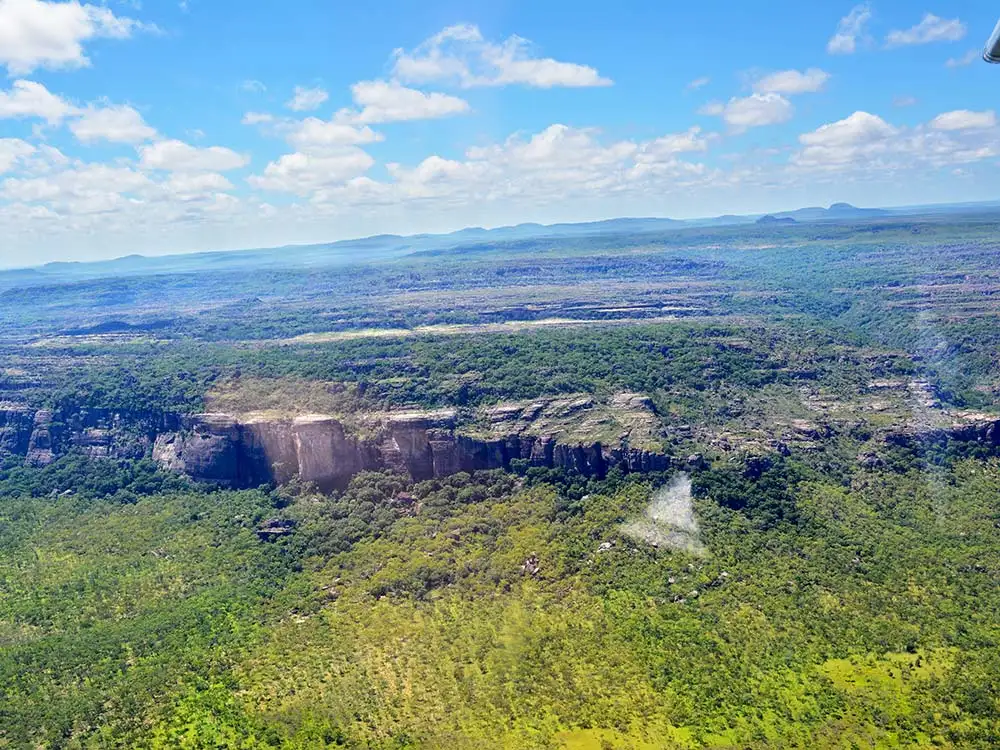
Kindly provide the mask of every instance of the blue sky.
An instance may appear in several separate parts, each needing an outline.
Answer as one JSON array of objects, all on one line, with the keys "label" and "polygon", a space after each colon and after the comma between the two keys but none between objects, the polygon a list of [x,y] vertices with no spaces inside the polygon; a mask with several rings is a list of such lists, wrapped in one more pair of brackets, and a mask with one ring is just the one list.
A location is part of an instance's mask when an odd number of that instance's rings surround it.
[{"label": "blue sky", "polygon": [[0,0],[0,267],[51,261],[314,242],[385,232],[410,233],[533,221],[550,222],[647,215],[688,217],[768,211],[844,200],[863,206],[997,199],[1000,129],[995,113],[1000,67],[981,63],[977,53],[998,19],[995,2],[720,2],[500,2],[396,2],[157,0],[93,3],[35,0]]}]

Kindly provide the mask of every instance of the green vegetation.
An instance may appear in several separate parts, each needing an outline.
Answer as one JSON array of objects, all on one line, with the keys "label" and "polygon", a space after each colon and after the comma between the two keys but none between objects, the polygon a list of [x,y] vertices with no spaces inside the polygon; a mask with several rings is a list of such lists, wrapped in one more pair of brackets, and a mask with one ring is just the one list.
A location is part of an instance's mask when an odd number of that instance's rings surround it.
[{"label": "green vegetation", "polygon": [[[602,483],[537,476],[526,481],[498,472],[411,484],[390,474],[361,474],[344,495],[234,493],[156,495],[130,505],[72,498],[11,500],[3,503],[3,661],[2,739],[10,746],[85,747],[484,747],[532,748],[831,747],[992,747],[1000,738],[1000,586],[1000,463],[965,462],[932,479],[921,473],[857,473],[846,486],[791,465],[739,477],[762,501],[735,509],[714,502],[713,491],[737,481],[728,468],[700,474],[698,509],[708,558],[644,547],[618,533],[622,522],[640,513],[650,494],[649,480],[612,478]],[[271,543],[257,539],[253,528],[275,512],[296,522],[293,533]],[[773,524],[768,503],[792,511]]]},{"label": "green vegetation", "polygon": [[198,685],[223,674],[236,650],[246,645],[262,621],[270,598],[279,591],[293,563],[280,548],[260,544],[253,529],[271,510],[269,497],[255,492],[154,495],[130,504],[74,497],[46,498],[6,498],[0,505],[0,671],[0,747],[138,747],[149,740],[149,727],[181,685]]},{"label": "green vegetation", "polygon": [[148,457],[138,461],[113,459],[91,459],[80,453],[68,453],[47,466],[39,468],[26,467],[20,457],[8,457],[0,466],[0,498],[31,497],[64,497],[73,496],[85,499],[106,499],[116,503],[136,502],[140,496],[195,489],[185,478],[163,471]]},{"label": "green vegetation", "polygon": [[[680,748],[993,748],[1000,744],[1000,436],[990,421],[1000,405],[1000,247],[995,216],[675,231],[493,243],[354,267],[163,272],[22,286],[8,279],[0,292],[0,706],[0,748],[241,748],[653,750]],[[646,516],[652,493],[675,477],[668,473],[588,478],[515,459],[510,470],[415,481],[390,473],[361,473],[343,490],[325,496],[297,478],[280,487],[221,492],[164,471],[150,459],[152,441],[197,411],[336,414],[353,430],[368,414],[404,407],[453,407],[466,434],[495,439],[530,410],[540,429],[613,444],[623,432],[690,467],[700,555],[631,539],[622,528]],[[584,394],[594,408],[572,406]]]}]

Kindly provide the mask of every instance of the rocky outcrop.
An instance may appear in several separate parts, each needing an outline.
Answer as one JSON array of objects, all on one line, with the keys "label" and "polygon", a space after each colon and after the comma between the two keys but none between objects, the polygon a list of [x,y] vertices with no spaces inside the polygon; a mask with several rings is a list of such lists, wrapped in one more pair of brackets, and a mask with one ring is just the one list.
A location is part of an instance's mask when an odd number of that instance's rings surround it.
[{"label": "rocky outcrop", "polygon": [[894,449],[919,460],[949,458],[984,458],[1000,456],[1000,419],[983,415],[975,415],[953,425],[922,429],[916,427],[890,432],[866,446],[858,455],[858,464],[867,469],[875,469],[894,464],[888,457]]},{"label": "rocky outcrop", "polygon": [[46,466],[54,460],[54,443],[53,414],[51,410],[44,409],[34,413],[33,425],[26,455],[26,462],[33,466]]},{"label": "rocky outcrop", "polygon": [[990,452],[1000,451],[1000,419],[980,419],[950,426],[923,430],[915,429],[904,430],[891,433],[885,436],[884,442],[889,445],[894,445],[907,448],[923,446],[957,444],[971,447],[976,446]]},{"label": "rocky outcrop", "polygon": [[0,403],[0,456],[9,455],[25,455],[28,450],[32,433],[34,429],[34,412],[21,404]]},{"label": "rocky outcrop", "polygon": [[252,420],[241,422],[222,414],[203,414],[185,420],[184,430],[158,435],[153,448],[153,458],[166,468],[184,473],[193,479],[236,487],[247,487],[275,481],[281,483],[296,475],[325,489],[342,486],[359,471],[383,469],[398,471],[418,480],[480,470],[509,469],[513,460],[527,461],[530,465],[571,470],[586,476],[603,477],[610,468],[618,467],[627,472],[663,471],[671,468],[671,458],[665,454],[630,448],[626,440],[612,447],[596,443],[564,443],[550,435],[514,434],[502,437],[476,437],[457,430],[453,411],[427,413],[415,412],[390,415],[365,439],[347,433],[340,420],[324,415],[308,415],[289,420]]}]

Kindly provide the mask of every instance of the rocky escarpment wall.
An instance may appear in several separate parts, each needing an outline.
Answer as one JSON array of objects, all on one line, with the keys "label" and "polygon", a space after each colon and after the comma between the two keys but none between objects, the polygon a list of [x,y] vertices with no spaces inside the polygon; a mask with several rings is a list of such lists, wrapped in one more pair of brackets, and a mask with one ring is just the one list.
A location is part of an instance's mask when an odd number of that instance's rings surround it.
[{"label": "rocky escarpment wall", "polygon": [[361,438],[348,434],[337,419],[316,414],[285,421],[250,420],[243,423],[225,414],[205,414],[186,419],[181,430],[157,436],[152,455],[163,466],[200,480],[243,488],[273,481],[283,482],[296,475],[323,488],[342,486],[361,470],[391,469],[419,480],[478,470],[509,468],[513,460],[528,461],[531,465],[572,470],[587,476],[603,477],[612,466],[635,472],[663,471],[672,467],[671,458],[664,454],[630,448],[626,442],[612,447],[598,443],[562,444],[555,437],[514,434],[500,438],[480,438],[459,433],[449,416],[400,416],[387,419],[373,437]]},{"label": "rocky escarpment wall", "polygon": [[24,456],[28,465],[44,466],[50,463],[60,454],[75,450],[93,458],[138,458],[148,455],[157,435],[180,429],[182,418],[175,414],[123,412],[102,409],[90,409],[68,414],[48,409],[32,409],[22,404],[0,402],[0,456]]},{"label": "rocky escarpment wall", "polygon": [[[555,434],[538,434],[518,428],[487,437],[462,432],[450,412],[386,414],[363,436],[351,434],[337,418],[313,414],[292,419],[239,419],[223,414],[187,415],[142,414],[94,410],[68,415],[7,403],[0,405],[0,456],[21,456],[28,465],[43,466],[62,453],[74,450],[94,458],[136,458],[151,454],[160,465],[198,480],[230,487],[251,487],[273,482],[283,483],[297,476],[324,489],[341,487],[360,471],[390,469],[420,480],[479,470],[510,468],[513,462],[522,461],[535,466],[566,469],[587,476],[602,477],[613,468],[640,473],[673,469],[678,461],[667,454],[630,447],[626,438],[614,445],[597,442],[571,442]],[[903,429],[885,434],[883,446],[897,446],[915,451],[986,457],[1000,455],[1000,419],[983,419],[951,427],[928,430]],[[882,450],[859,455],[861,465],[880,466]]]}]

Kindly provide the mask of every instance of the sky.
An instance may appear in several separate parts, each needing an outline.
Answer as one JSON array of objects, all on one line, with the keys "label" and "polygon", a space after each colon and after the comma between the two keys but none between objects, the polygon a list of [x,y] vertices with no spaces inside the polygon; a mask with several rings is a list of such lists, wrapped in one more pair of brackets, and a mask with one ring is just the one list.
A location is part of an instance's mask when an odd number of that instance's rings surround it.
[{"label": "sky", "polygon": [[622,216],[704,217],[728,213],[759,213],[841,201],[879,206],[999,199],[1000,126],[996,114],[1000,68],[981,62],[980,51],[1000,15],[995,3],[977,0],[874,0],[870,3],[765,0],[634,1],[372,0],[366,4],[329,0],[115,0],[92,4],[63,0],[0,0],[0,267],[32,266],[54,260],[78,260],[319,242],[384,233],[444,232],[471,226],[594,220]]}]

